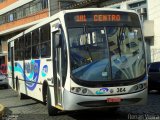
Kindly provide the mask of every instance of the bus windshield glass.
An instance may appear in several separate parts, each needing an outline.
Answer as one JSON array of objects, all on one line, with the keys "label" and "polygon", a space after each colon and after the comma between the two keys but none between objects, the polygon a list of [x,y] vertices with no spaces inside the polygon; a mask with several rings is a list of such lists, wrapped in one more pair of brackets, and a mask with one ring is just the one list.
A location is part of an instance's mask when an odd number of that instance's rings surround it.
[{"label": "bus windshield glass", "polygon": [[[70,19],[68,23],[66,22],[68,32],[68,36],[70,51],[71,74],[75,78],[82,81],[99,81],[131,80],[137,78],[145,74],[145,59],[144,46],[142,34],[138,16],[136,14],[132,14],[124,13],[120,12],[119,14],[110,12],[83,13],[83,17],[81,14],[77,13],[70,14],[66,16],[66,19]],[[135,18],[133,22],[133,18]]]}]

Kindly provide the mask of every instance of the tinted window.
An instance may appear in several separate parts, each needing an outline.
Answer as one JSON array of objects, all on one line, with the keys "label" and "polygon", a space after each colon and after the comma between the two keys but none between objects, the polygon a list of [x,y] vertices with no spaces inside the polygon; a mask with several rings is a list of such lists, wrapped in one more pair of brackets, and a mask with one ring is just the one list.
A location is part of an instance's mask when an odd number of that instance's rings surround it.
[{"label": "tinted window", "polygon": [[38,29],[32,32],[32,45],[35,45],[39,43],[39,29]]},{"label": "tinted window", "polygon": [[28,33],[25,37],[25,47],[27,47],[31,45],[31,33]]},{"label": "tinted window", "polygon": [[50,40],[50,25],[48,24],[44,26],[41,28],[41,42],[44,42]]},{"label": "tinted window", "polygon": [[35,59],[39,58],[40,57],[40,53],[39,40],[39,29],[38,29],[32,32],[32,58]]},{"label": "tinted window", "polygon": [[24,37],[23,36],[19,38],[19,60],[23,60],[24,56]]},{"label": "tinted window", "polygon": [[28,33],[25,37],[25,59],[30,59],[31,57],[31,33]]},{"label": "tinted window", "polygon": [[50,25],[48,24],[44,26],[41,28],[41,33],[40,48],[41,55],[42,59],[44,57],[50,57],[51,55],[51,46],[50,31]]}]

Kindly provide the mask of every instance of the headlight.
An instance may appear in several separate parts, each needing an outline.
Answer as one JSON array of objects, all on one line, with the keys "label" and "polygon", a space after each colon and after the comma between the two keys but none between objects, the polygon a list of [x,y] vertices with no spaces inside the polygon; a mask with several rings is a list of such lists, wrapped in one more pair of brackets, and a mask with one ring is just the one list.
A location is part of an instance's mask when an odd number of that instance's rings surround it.
[{"label": "headlight", "polygon": [[135,85],[131,88],[130,92],[137,92],[142,90],[146,88],[147,87],[147,83],[140,83]]},{"label": "headlight", "polygon": [[87,88],[79,87],[71,87],[71,92],[74,93],[84,95],[93,95],[93,93],[89,90]]}]

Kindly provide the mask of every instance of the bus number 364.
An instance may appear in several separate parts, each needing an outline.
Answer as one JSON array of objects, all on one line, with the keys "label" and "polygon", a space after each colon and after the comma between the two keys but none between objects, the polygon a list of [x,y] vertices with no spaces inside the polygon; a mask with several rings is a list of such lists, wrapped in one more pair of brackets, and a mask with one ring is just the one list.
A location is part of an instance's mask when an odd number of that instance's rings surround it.
[{"label": "bus number 364", "polygon": [[126,89],[124,88],[117,88],[117,93],[126,92]]}]

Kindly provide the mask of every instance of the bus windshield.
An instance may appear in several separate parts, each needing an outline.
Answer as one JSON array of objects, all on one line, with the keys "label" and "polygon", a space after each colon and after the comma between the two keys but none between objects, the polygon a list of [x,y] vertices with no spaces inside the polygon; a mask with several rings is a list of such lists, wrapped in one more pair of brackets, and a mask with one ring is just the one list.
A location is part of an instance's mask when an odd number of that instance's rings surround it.
[{"label": "bus windshield", "polygon": [[139,77],[145,74],[145,59],[144,46],[142,34],[140,25],[136,24],[138,25],[132,24],[134,25],[118,24],[116,27],[115,24],[111,25],[103,24],[105,25],[97,26],[96,24],[90,25],[84,24],[84,25],[76,27],[72,26],[73,27],[68,27],[68,38],[69,40],[70,54],[71,72],[72,76],[79,80],[84,81],[111,81],[120,80],[118,81],[127,80],[131,80]]}]

